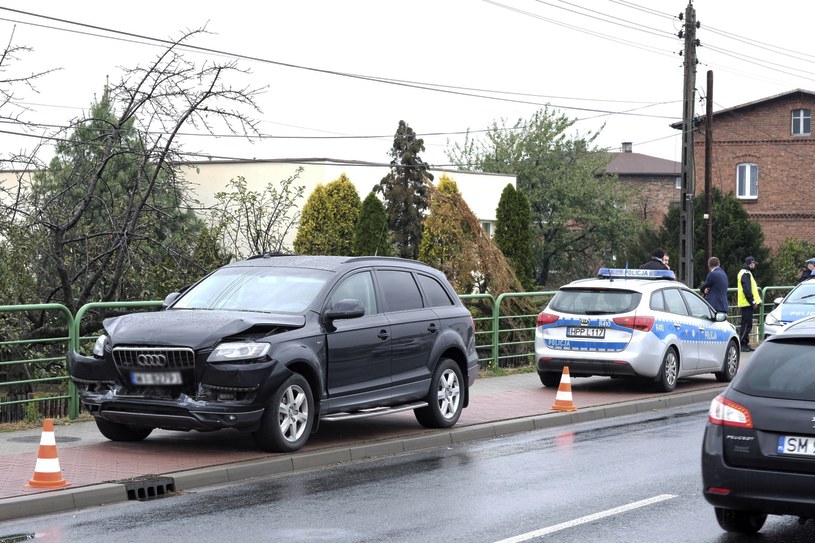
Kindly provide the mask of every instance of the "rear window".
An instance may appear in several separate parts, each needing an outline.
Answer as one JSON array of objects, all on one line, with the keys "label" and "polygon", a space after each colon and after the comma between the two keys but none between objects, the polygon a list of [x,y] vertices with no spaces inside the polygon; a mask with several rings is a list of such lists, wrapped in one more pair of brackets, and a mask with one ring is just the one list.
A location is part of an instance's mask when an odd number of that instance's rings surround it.
[{"label": "rear window", "polygon": [[575,314],[595,315],[625,313],[633,311],[639,304],[642,294],[638,292],[616,289],[563,289],[558,291],[550,303],[549,308],[556,311]]},{"label": "rear window", "polygon": [[815,399],[815,348],[813,341],[768,341],[745,366],[739,369],[733,388],[745,394],[766,397],[810,401]]}]

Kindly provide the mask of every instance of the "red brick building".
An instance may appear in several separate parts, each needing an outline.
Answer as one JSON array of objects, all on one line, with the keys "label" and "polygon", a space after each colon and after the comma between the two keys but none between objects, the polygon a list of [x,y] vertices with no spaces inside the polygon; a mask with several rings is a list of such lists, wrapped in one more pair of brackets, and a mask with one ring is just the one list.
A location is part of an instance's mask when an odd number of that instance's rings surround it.
[{"label": "red brick building", "polygon": [[[743,204],[751,218],[761,225],[767,246],[776,251],[784,240],[791,237],[815,243],[815,181],[812,174],[815,163],[815,139],[812,132],[812,113],[815,108],[815,92],[796,90],[715,112],[712,118],[712,167],[711,184],[724,192],[734,193]],[[694,134],[695,174],[695,187],[698,194],[704,192],[705,158],[705,121],[703,117]]]},{"label": "red brick building", "polygon": [[623,153],[613,153],[613,158],[606,168],[606,172],[610,174],[617,174],[620,181],[632,189],[634,193],[633,205],[637,207],[637,214],[640,219],[648,222],[652,227],[659,228],[670,204],[679,201],[681,189],[681,163],[633,152],[632,144],[628,142],[623,142]]}]

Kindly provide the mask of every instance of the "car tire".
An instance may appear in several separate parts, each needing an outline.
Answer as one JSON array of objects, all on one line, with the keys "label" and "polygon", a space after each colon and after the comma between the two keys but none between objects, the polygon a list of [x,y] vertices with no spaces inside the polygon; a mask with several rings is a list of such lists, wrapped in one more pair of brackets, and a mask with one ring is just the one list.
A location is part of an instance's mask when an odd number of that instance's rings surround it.
[{"label": "car tire", "polygon": [[154,429],[150,427],[135,426],[127,425],[110,421],[96,417],[95,420],[97,427],[102,435],[111,441],[132,442],[142,441],[148,437]]},{"label": "car tire", "polygon": [[431,380],[431,387],[427,397],[427,406],[413,410],[418,423],[427,428],[448,428],[453,426],[458,420],[463,409],[464,400],[463,391],[463,379],[461,369],[452,359],[444,358],[439,361]]},{"label": "car tire", "polygon": [[543,372],[539,371],[538,374],[541,382],[544,387],[555,388],[559,387],[560,382],[562,377],[562,373],[558,372]]},{"label": "car tire", "polygon": [[254,440],[261,449],[268,452],[293,452],[302,448],[308,439],[314,423],[315,409],[312,391],[308,382],[301,374],[293,374],[275,391],[265,410],[258,430],[252,433]]},{"label": "car tire", "polygon": [[753,511],[734,510],[716,507],[715,512],[717,520],[721,528],[726,531],[744,534],[755,534],[762,528],[767,518],[766,514]]},{"label": "car tire", "polygon": [[656,387],[659,392],[670,392],[674,390],[677,384],[679,369],[679,360],[677,352],[672,346],[665,353],[656,381]]},{"label": "car tire", "polygon": [[740,349],[735,341],[731,341],[728,345],[725,354],[721,371],[713,373],[715,376],[718,382],[730,382],[735,376],[739,367]]}]

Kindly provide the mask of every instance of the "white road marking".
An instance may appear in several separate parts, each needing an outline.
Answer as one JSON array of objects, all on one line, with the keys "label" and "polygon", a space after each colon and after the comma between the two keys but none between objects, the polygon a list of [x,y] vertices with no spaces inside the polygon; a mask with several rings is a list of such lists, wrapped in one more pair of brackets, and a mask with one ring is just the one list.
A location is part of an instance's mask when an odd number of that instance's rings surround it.
[{"label": "white road marking", "polygon": [[671,499],[677,497],[674,495],[664,494],[653,497],[590,515],[582,517],[559,524],[498,541],[497,543],[519,543],[550,534],[563,530],[629,511]]}]

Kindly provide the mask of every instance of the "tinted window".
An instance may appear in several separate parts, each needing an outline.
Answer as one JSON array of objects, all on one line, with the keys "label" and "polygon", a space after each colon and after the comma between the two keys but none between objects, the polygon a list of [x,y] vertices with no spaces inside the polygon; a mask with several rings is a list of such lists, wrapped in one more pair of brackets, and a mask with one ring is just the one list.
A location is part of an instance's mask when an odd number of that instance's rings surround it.
[{"label": "tinted window", "polygon": [[336,302],[345,299],[355,299],[361,301],[365,308],[365,314],[369,315],[377,313],[377,309],[372,277],[370,272],[363,272],[351,276],[343,280],[331,295],[328,308],[332,308]]},{"label": "tinted window", "polygon": [[663,295],[661,290],[652,293],[650,303],[650,309],[657,311],[666,311],[665,303]]},{"label": "tinted window", "polygon": [[692,292],[682,290],[682,294],[686,301],[691,313],[694,317],[712,319],[713,315],[712,309],[709,306],[704,300]]},{"label": "tinted window", "polygon": [[385,311],[401,311],[423,308],[421,294],[411,272],[394,271],[390,270],[385,271],[380,270],[376,273],[383,291]]},{"label": "tinted window", "polygon": [[815,346],[812,341],[779,341],[775,342],[767,342],[748,364],[739,368],[739,372],[733,386],[737,390],[746,394],[778,398],[807,400],[812,401],[815,397],[815,358],[812,354]]},{"label": "tinted window", "polygon": [[418,273],[417,277],[423,291],[428,301],[428,305],[433,307],[454,305],[452,300],[451,300],[443,286],[435,279],[431,277],[419,274]]},{"label": "tinted window", "polygon": [[639,303],[641,298],[641,293],[637,292],[622,290],[596,289],[562,289],[556,294],[548,306],[553,310],[566,313],[585,314],[613,314],[633,311]]},{"label": "tinted window", "polygon": [[665,299],[666,308],[668,312],[680,315],[689,315],[687,308],[678,289],[665,289],[662,291]]},{"label": "tinted window", "polygon": [[277,267],[271,268],[249,267],[236,267],[219,269],[190,289],[173,305],[173,309],[222,309],[273,312],[303,312],[313,301],[332,274],[322,270]]}]

